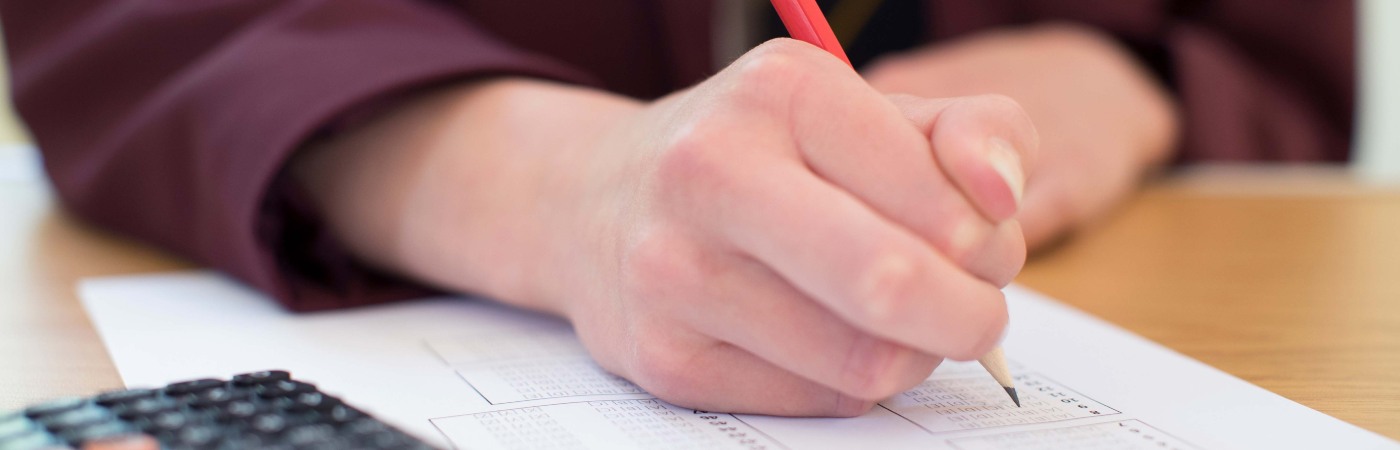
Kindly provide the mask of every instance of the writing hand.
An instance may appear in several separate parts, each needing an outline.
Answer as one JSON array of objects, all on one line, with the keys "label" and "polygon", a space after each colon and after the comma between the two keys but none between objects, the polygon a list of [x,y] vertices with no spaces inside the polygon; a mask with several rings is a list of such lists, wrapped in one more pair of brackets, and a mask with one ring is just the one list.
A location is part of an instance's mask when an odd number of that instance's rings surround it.
[{"label": "writing hand", "polygon": [[1017,104],[1001,96],[938,100],[885,97],[835,58],[805,44],[784,39],[762,45],[702,84],[647,104],[590,90],[519,79],[488,81],[423,98],[358,131],[310,151],[294,167],[343,239],[366,262],[451,289],[479,293],[567,317],[599,364],[667,401],[698,409],[786,415],[853,415],[924,380],[943,357],[974,360],[997,344],[1007,319],[1000,288],[1018,272],[1026,254],[1016,215],[1022,177],[1037,145],[1035,130]]}]

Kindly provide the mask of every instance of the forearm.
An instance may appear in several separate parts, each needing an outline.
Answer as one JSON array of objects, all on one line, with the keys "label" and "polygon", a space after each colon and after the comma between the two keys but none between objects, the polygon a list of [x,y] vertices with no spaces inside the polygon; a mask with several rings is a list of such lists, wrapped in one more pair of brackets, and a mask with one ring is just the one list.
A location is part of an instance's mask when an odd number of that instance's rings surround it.
[{"label": "forearm", "polygon": [[560,201],[569,198],[570,177],[581,176],[591,157],[586,150],[597,135],[639,107],[634,102],[594,91],[522,79],[494,79],[441,88],[409,100],[356,129],[305,149],[290,163],[293,176],[303,184],[341,242],[358,258],[375,267],[453,291],[478,293],[534,309],[559,312],[557,287],[540,281],[563,257],[558,240],[586,238],[586,230],[559,230],[559,224],[580,223],[570,215],[589,213],[583,204]]}]

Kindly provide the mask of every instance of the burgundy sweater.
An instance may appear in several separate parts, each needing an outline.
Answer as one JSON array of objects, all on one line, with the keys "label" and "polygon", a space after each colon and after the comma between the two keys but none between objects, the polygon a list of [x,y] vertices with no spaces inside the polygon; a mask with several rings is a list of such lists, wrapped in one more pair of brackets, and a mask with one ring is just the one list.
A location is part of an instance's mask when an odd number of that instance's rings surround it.
[{"label": "burgundy sweater", "polygon": [[[590,85],[640,98],[652,98],[712,75],[711,0],[0,0],[17,108],[43,151],[46,168],[64,204],[82,218],[223,270],[264,291],[295,311],[375,303],[423,294],[426,290],[358,266],[337,244],[281,169],[292,152],[366,106],[435,83],[487,75],[519,75]],[[1345,160],[1351,131],[1354,75],[1353,8],[1351,1],[1191,0],[930,0],[922,5],[921,41],[949,39],[982,29],[1051,20],[1072,21],[1095,26],[1123,40],[1171,89],[1185,112],[1181,160]]]}]

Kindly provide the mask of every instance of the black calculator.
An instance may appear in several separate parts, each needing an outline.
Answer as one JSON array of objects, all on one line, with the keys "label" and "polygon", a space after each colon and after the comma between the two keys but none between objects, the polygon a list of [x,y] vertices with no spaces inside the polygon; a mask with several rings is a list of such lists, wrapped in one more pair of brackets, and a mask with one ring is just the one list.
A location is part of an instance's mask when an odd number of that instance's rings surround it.
[{"label": "black calculator", "polygon": [[9,413],[0,413],[0,450],[23,450],[79,448],[86,442],[136,434],[145,434],[159,441],[163,449],[308,449],[432,449],[427,444],[358,410],[336,397],[320,392],[314,384],[293,379],[287,371],[273,370],[238,375],[229,380],[202,379],[173,383],[161,388],[112,391],[88,398],[56,400]]}]

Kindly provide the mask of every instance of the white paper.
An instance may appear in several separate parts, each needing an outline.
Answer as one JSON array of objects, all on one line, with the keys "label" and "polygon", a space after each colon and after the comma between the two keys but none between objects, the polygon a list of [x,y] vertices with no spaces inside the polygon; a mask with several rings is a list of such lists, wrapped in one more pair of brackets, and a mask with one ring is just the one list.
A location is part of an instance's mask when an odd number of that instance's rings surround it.
[{"label": "white paper", "polygon": [[454,448],[733,448],[754,449],[945,448],[970,449],[1091,448],[1191,449],[1282,448],[1400,448],[1396,442],[1312,410],[1020,287],[1006,290],[1013,321],[1003,347],[1010,358],[1025,407],[1010,406],[1001,388],[974,363],[945,363],[921,386],[885,401],[868,414],[850,419],[799,419],[694,411],[661,402],[624,379],[601,371],[587,355],[565,322],[481,300],[442,298],[306,315],[289,314],[259,293],[211,272],[85,280],[79,291],[126,384],[135,388],[200,377],[227,377],[235,373],[280,368],[433,443]]},{"label": "white paper", "polygon": [[39,152],[33,146],[25,144],[0,144],[0,183],[33,183],[42,179],[43,173]]}]

